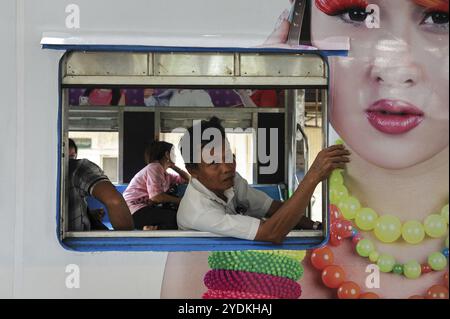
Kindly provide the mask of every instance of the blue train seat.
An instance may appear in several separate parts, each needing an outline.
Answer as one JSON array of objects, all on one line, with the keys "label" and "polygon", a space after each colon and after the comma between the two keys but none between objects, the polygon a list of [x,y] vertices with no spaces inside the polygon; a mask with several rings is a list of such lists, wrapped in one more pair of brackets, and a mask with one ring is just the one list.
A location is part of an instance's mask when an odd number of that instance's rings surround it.
[{"label": "blue train seat", "polygon": [[[250,185],[254,188],[262,191],[275,200],[284,201],[284,185],[270,185],[256,184],[254,185]],[[92,197],[88,197],[87,202],[89,209],[92,210],[103,208],[105,213],[104,217],[102,221],[104,225],[108,227],[111,230],[113,230],[108,214],[108,212],[106,208],[101,202],[96,199]],[[177,196],[182,197],[186,191],[187,185],[179,185],[177,191]],[[127,184],[120,184],[115,186],[116,188],[122,195],[128,185]]]}]

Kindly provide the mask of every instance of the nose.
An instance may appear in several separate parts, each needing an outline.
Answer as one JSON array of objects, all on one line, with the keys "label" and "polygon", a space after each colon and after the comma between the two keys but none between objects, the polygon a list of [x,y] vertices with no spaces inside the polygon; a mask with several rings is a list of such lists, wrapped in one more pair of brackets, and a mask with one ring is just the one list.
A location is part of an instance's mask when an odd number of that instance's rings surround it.
[{"label": "nose", "polygon": [[370,77],[377,85],[395,88],[409,88],[418,84],[422,76],[420,67],[414,61],[405,43],[397,44],[399,43],[386,43],[389,41],[382,41],[385,43],[377,45],[377,51],[378,53],[370,70]]},{"label": "nose", "polygon": [[409,88],[414,86],[418,84],[420,77],[420,72],[418,68],[414,66],[374,66],[370,73],[371,79],[379,85],[391,87],[396,88]]}]

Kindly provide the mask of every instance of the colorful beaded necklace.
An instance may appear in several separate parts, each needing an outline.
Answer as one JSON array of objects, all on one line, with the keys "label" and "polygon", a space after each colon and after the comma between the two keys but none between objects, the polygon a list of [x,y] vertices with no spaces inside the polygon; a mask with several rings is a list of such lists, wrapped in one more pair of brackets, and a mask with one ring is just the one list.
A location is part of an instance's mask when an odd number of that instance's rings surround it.
[{"label": "colorful beaded necklace", "polygon": [[[350,281],[346,281],[346,272],[342,267],[334,263],[334,254],[329,246],[326,246],[312,251],[310,259],[314,268],[320,271],[323,284],[327,287],[333,289],[337,289],[337,295],[339,299],[376,299],[381,298],[376,294],[371,292],[363,293],[360,286],[354,282]],[[444,276],[444,285],[434,285],[427,290],[425,296],[420,296],[416,295],[409,297],[412,299],[449,299],[448,287],[449,281],[448,270]],[[358,242],[356,236],[352,236],[352,242]]]},{"label": "colorful beaded necklace", "polygon": [[[411,220],[402,224],[398,217],[391,215],[385,215],[380,217],[373,209],[366,207],[362,207],[358,199],[350,195],[344,184],[344,179],[342,175],[342,170],[335,170],[331,175],[329,180],[330,190],[330,202],[338,207],[346,220],[353,220],[358,228],[363,231],[372,231],[378,240],[385,243],[391,243],[397,241],[401,236],[408,244],[418,244],[422,242],[427,234],[430,238],[440,238],[446,235],[448,231],[449,217],[449,204],[445,205],[439,214],[431,214],[425,219],[423,225],[420,221]],[[448,245],[448,237],[447,239],[447,247]]]},{"label": "colorful beaded necklace", "polygon": [[[449,215],[449,204],[445,205],[441,210],[440,214],[433,214],[427,217],[423,224],[418,221],[408,221],[403,224],[396,216],[390,215],[379,216],[375,211],[367,207],[362,207],[358,199],[350,195],[344,184],[343,170],[334,170],[329,179],[330,191],[330,210],[332,218],[330,232],[330,245],[339,246],[343,238],[352,238],[356,252],[359,256],[367,258],[372,262],[377,264],[382,272],[393,272],[397,274],[401,274],[410,279],[415,279],[426,273],[443,270],[447,267],[449,251],[449,239],[447,235],[444,247],[441,252],[434,252],[428,256],[427,263],[420,264],[416,261],[410,261],[405,264],[398,264],[394,257],[386,254],[380,254],[372,241],[363,237],[353,225],[363,231],[372,231],[378,240],[385,243],[392,243],[402,237],[405,242],[416,245],[422,242],[427,234],[430,238],[439,238],[448,233]],[[343,140],[338,140],[335,144],[344,144]]]},{"label": "colorful beaded necklace", "polygon": [[381,272],[387,273],[392,272],[396,274],[403,275],[409,279],[418,279],[421,275],[435,271],[440,271],[446,268],[448,263],[448,240],[442,252],[435,252],[429,255],[426,263],[420,264],[416,261],[410,261],[404,264],[397,263],[393,256],[386,254],[380,254],[371,240],[365,239],[359,231],[352,225],[351,221],[346,220],[337,206],[330,205],[331,220],[330,229],[330,245],[335,246],[339,246],[343,240],[348,238],[352,240],[357,254],[362,257],[369,258],[370,261],[377,264]]}]

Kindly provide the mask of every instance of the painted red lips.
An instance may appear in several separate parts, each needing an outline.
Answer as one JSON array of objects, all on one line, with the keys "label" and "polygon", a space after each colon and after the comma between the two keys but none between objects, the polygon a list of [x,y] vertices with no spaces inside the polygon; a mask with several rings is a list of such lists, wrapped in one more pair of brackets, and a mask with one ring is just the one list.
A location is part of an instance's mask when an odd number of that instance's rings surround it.
[{"label": "painted red lips", "polygon": [[420,125],[424,118],[424,113],[415,106],[407,102],[398,100],[391,100],[383,99],[372,104],[366,112],[367,117],[371,125],[380,132],[393,135],[397,135],[406,133],[412,130],[416,127]]}]

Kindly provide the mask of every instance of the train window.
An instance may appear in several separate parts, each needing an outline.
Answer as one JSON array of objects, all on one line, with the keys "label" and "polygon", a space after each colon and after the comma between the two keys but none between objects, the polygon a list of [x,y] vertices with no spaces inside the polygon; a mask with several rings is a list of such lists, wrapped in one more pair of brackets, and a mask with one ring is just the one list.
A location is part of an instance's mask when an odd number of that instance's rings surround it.
[{"label": "train window", "polygon": [[[148,165],[146,149],[152,141],[163,141],[174,145],[174,162],[179,169],[186,170],[185,164],[179,151],[180,141],[187,128],[202,120],[217,116],[225,129],[227,141],[236,163],[236,170],[250,185],[276,200],[283,201],[290,197],[306,174],[310,162],[327,143],[327,78],[328,74],[326,62],[322,57],[310,54],[208,53],[131,53],[71,52],[62,57],[61,114],[60,208],[59,212],[60,228],[59,235],[64,244],[77,249],[91,249],[92,244],[100,250],[110,249],[126,237],[129,249],[130,239],[138,250],[167,250],[266,249],[270,248],[303,249],[321,244],[328,236],[327,184],[318,186],[306,213],[309,219],[323,224],[322,229],[300,226],[292,231],[280,247],[269,243],[227,238],[213,233],[162,227],[154,227],[129,231],[114,230],[106,207],[88,193],[86,197],[88,224],[72,223],[70,191],[72,174],[68,138],[78,145],[77,159],[86,159],[98,166],[121,194],[126,190],[135,175]],[[170,196],[182,197],[186,187],[181,185]],[[176,211],[176,204],[162,207]],[[102,214],[93,214],[100,209]],[[99,222],[101,227],[94,226]]]}]

